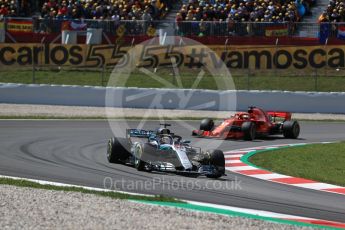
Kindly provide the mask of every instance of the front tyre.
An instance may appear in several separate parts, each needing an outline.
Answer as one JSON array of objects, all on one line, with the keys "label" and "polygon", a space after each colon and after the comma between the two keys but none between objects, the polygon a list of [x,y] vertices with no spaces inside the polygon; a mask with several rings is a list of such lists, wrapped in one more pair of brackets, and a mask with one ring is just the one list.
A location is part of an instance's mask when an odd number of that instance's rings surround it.
[{"label": "front tyre", "polygon": [[137,143],[134,148],[134,164],[135,168],[139,171],[144,171],[145,169],[145,165],[146,165],[144,161],[142,160],[144,149],[143,151],[143,146],[141,144]]},{"label": "front tyre", "polygon": [[200,124],[200,130],[209,131],[211,131],[213,129],[214,125],[214,121],[212,119],[208,118],[204,119],[203,119]]},{"label": "front tyre", "polygon": [[300,126],[298,122],[296,121],[285,121],[283,124],[283,134],[285,138],[297,139],[300,133]]},{"label": "front tyre", "polygon": [[208,155],[209,155],[209,164],[215,167],[216,170],[215,171],[213,174],[205,175],[209,178],[218,178],[225,174],[225,160],[223,152],[220,150],[210,150],[205,153]]}]

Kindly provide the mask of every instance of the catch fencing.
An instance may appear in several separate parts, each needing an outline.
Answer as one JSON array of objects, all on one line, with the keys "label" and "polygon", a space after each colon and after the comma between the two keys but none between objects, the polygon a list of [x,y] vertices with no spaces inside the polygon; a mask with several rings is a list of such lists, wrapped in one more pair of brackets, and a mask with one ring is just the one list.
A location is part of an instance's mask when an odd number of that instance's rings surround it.
[{"label": "catch fencing", "polygon": [[32,25],[32,32],[37,33],[60,33],[65,22],[73,22],[77,24],[85,24],[87,28],[92,28],[103,29],[104,32],[111,35],[117,35],[121,32],[121,35],[154,35],[159,28],[171,28],[174,34],[168,34],[171,36],[175,35],[190,36],[246,36],[265,37],[276,36],[301,37],[317,37],[322,29],[322,25],[328,25],[327,32],[329,37],[336,37],[337,35],[339,26],[345,25],[344,23],[330,23],[290,22],[253,22],[249,21],[245,22],[224,21],[170,21],[160,20],[156,21],[134,20],[119,20],[97,19],[75,19],[53,18],[48,17],[44,18],[32,17],[34,18],[11,18],[5,17],[0,22],[4,23],[5,30],[9,29],[11,23],[28,23]]}]

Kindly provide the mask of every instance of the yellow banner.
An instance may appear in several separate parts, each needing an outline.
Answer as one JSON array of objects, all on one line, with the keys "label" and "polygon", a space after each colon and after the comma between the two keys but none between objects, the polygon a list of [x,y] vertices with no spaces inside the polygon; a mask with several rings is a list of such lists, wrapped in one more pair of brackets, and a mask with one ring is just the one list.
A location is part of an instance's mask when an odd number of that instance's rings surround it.
[{"label": "yellow banner", "polygon": [[300,46],[302,47],[288,46],[277,47],[273,46],[232,46],[228,47],[220,46],[208,46],[214,52],[208,52],[204,46],[145,46],[139,45],[135,46],[135,54],[131,53],[127,53],[130,47],[114,45],[74,45],[48,44],[44,45],[40,44],[0,44],[0,65],[10,66],[15,65],[23,66],[35,64],[45,66],[97,67],[106,66],[115,66],[124,57],[122,65],[130,64],[130,60],[129,56],[135,57],[136,65],[140,67],[152,68],[172,66],[172,57],[179,68],[200,68],[207,65],[211,68],[220,68],[222,60],[229,69],[245,70],[249,68],[259,70],[266,70],[275,69],[288,70],[321,69],[327,66],[333,68],[345,67],[345,46],[329,46],[326,48],[323,46]]},{"label": "yellow banner", "polygon": [[0,22],[0,30],[2,30],[6,27],[4,27],[4,22]]}]

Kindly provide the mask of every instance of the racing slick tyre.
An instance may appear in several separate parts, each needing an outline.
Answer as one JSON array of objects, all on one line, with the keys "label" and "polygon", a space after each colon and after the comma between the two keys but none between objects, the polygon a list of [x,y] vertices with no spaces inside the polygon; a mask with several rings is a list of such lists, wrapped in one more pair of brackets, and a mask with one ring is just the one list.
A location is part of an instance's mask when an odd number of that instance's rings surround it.
[{"label": "racing slick tyre", "polygon": [[216,170],[217,171],[213,174],[205,175],[209,178],[218,178],[225,174],[225,160],[223,152],[220,150],[211,150],[206,152],[209,156],[209,164],[215,166]]},{"label": "racing slick tyre", "polygon": [[252,122],[244,122],[241,127],[241,129],[244,135],[244,140],[254,140],[256,136],[256,127],[254,123]]},{"label": "racing slick tyre", "polygon": [[142,159],[144,151],[143,146],[141,144],[137,143],[134,148],[134,164],[135,168],[139,171],[144,171],[145,169],[145,165],[146,165],[144,161]]},{"label": "racing slick tyre", "polygon": [[125,145],[125,141],[121,141],[120,139],[113,137],[108,141],[107,152],[107,158],[110,163],[119,163],[129,157],[129,153],[126,148]]},{"label": "racing slick tyre", "polygon": [[289,138],[294,139],[298,138],[300,131],[300,126],[298,122],[296,121],[285,121],[283,124],[283,134],[285,138]]},{"label": "racing slick tyre", "polygon": [[214,121],[212,119],[208,118],[204,119],[203,119],[200,124],[200,130],[209,131],[211,131],[213,129],[214,125]]}]

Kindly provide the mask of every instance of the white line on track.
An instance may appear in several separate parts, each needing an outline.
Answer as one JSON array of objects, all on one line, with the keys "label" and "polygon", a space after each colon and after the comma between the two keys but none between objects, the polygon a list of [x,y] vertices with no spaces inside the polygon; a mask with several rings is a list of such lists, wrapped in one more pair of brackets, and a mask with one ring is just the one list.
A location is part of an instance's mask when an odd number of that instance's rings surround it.
[{"label": "white line on track", "polygon": [[228,163],[242,163],[242,161],[240,160],[225,160],[226,165]]},{"label": "white line on track", "polygon": [[226,167],[226,170],[234,171],[249,170],[257,170],[257,168],[250,166],[237,166],[233,167]]},{"label": "white line on track", "polygon": [[290,176],[274,173],[270,174],[263,174],[251,175],[249,176],[254,177],[259,179],[268,180],[282,178],[291,178],[291,176]]}]

